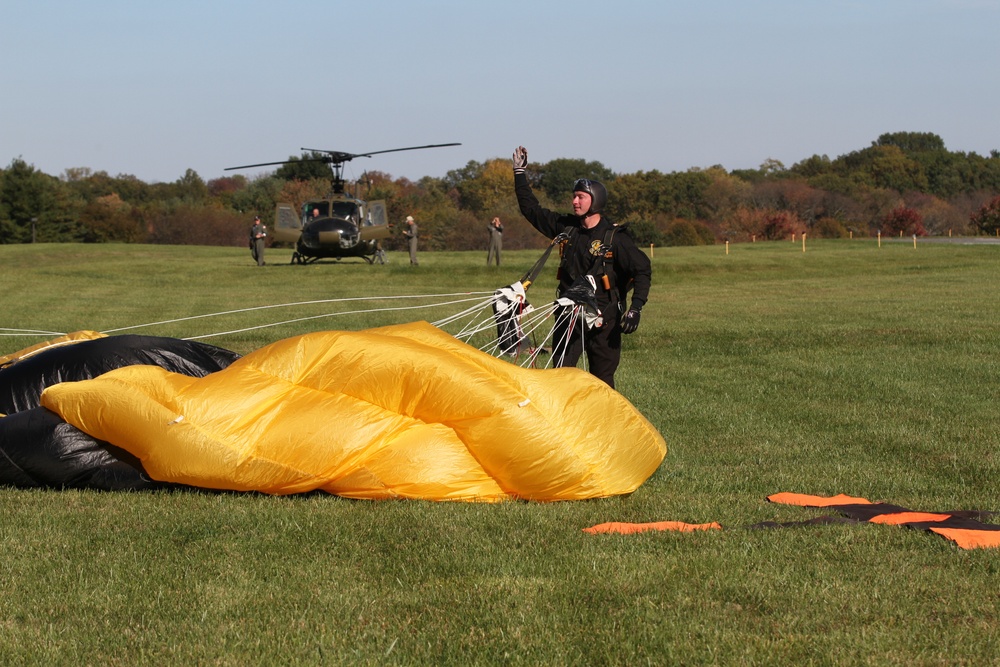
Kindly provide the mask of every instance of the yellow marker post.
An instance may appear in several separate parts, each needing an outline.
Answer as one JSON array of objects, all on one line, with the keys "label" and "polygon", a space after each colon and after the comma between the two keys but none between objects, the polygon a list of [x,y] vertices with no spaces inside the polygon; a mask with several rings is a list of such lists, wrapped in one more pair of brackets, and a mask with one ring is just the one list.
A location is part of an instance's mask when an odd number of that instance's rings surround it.
[{"label": "yellow marker post", "polygon": [[730,241],[726,240],[725,245],[725,250],[727,256],[729,253],[729,242]]},{"label": "yellow marker post", "polygon": [[913,246],[915,250],[917,247],[917,237],[915,233],[912,238],[913,240]]},{"label": "yellow marker post", "polygon": [[877,235],[878,239],[878,246],[880,249],[881,245],[881,232],[879,231]]},{"label": "yellow marker post", "polygon": [[802,233],[802,253],[806,252],[806,233]]}]

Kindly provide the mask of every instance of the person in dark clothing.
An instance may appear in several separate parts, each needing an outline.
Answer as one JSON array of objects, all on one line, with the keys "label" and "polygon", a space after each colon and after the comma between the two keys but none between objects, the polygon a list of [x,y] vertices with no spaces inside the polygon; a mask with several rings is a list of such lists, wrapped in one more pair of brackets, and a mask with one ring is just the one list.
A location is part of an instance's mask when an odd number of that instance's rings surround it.
[{"label": "person in dark clothing", "polygon": [[489,240],[488,245],[487,266],[490,265],[491,259],[495,258],[496,266],[500,266],[502,246],[502,238],[503,226],[499,217],[494,217],[488,226]]},{"label": "person in dark clothing", "polygon": [[[515,192],[521,213],[534,228],[551,240],[564,232],[568,237],[562,248],[558,292],[560,297],[578,280],[589,274],[595,277],[597,304],[602,314],[598,325],[584,333],[582,321],[570,322],[568,318],[557,318],[557,325],[553,335],[553,359],[556,366],[575,366],[582,353],[586,352],[590,372],[614,388],[614,375],[620,362],[622,334],[634,333],[639,325],[641,311],[647,300],[651,283],[651,267],[649,259],[638,247],[624,228],[614,225],[602,212],[607,203],[607,191],[601,183],[587,179],[579,179],[574,186],[571,214],[562,214],[543,208],[534,195],[526,177],[527,151],[521,146],[513,154]],[[633,290],[630,304],[626,304],[629,288]]]},{"label": "person in dark clothing", "polygon": [[267,235],[266,231],[266,227],[261,221],[259,216],[255,216],[253,225],[250,232],[250,245],[252,254],[259,267],[265,265],[264,257],[265,239]]}]

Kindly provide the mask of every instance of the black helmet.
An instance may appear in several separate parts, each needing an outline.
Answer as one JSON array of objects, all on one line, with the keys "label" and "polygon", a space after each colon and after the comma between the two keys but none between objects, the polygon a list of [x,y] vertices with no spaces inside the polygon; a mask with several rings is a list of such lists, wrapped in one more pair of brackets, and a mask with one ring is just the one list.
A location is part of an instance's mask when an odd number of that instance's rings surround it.
[{"label": "black helmet", "polygon": [[574,185],[573,192],[586,192],[592,199],[590,208],[585,215],[600,213],[604,208],[607,202],[607,191],[604,185],[598,181],[587,179],[578,179]]}]

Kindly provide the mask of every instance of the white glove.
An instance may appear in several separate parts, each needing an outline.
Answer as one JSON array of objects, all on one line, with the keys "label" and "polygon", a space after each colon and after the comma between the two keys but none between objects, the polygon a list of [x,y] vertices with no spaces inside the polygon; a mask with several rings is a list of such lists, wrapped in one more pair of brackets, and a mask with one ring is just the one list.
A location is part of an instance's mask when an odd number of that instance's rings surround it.
[{"label": "white glove", "polygon": [[512,158],[514,174],[524,173],[526,169],[528,160],[527,159],[527,151],[523,146],[519,146],[514,152]]}]

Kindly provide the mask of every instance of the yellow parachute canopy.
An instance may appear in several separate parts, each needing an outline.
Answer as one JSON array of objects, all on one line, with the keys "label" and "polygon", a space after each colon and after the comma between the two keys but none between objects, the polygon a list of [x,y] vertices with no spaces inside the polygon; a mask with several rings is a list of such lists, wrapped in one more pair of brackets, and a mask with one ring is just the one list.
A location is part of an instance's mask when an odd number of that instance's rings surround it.
[{"label": "yellow parachute canopy", "polygon": [[524,369],[482,353],[424,322],[355,332],[320,332],[283,340],[263,348],[204,378],[193,378],[150,366],[128,366],[87,381],[61,383],[44,390],[41,403],[81,430],[136,454],[153,479],[209,488],[288,494],[318,489],[350,498],[500,501],[511,497],[547,501],[603,497],[633,492],[658,468],[667,450],[660,434],[625,398],[591,375],[575,368],[544,370]]}]

